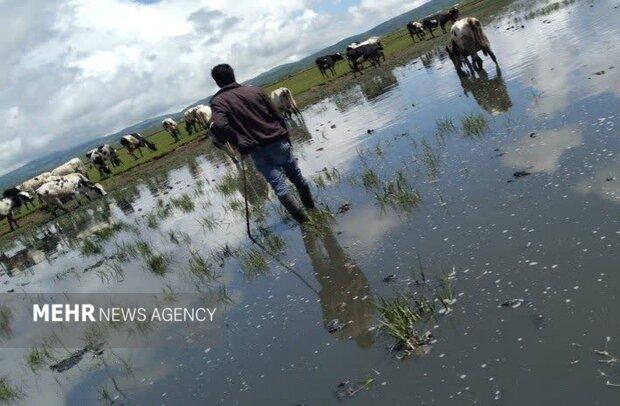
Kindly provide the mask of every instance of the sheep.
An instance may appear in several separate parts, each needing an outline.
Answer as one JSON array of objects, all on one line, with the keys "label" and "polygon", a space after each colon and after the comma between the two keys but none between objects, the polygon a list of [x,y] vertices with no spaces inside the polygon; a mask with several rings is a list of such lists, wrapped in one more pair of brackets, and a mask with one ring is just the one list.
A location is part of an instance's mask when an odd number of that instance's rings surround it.
[{"label": "sheep", "polygon": [[32,201],[32,196],[28,193],[15,188],[11,188],[3,191],[3,197],[0,201],[0,220],[6,218],[12,232],[19,226],[14,218],[13,209],[20,207],[23,203]]},{"label": "sheep", "polygon": [[173,138],[174,142],[178,142],[179,139],[181,135],[176,122],[171,118],[167,118],[162,121],[162,126]]},{"label": "sheep", "polygon": [[154,143],[151,142],[138,133],[134,133],[121,137],[120,142],[127,150],[132,157],[137,160],[138,158],[134,153],[135,150],[139,150],[138,151],[142,157],[143,155],[141,148],[146,147],[153,151],[157,151],[157,148]]},{"label": "sheep", "polygon": [[36,194],[41,200],[51,211],[54,216],[57,216],[58,207],[66,212],[70,211],[65,206],[66,202],[72,199],[76,199],[79,203],[78,196],[83,194],[88,200],[92,200],[88,193],[93,192],[103,196],[107,194],[100,184],[91,182],[90,180],[80,173],[74,173],[63,176],[54,178],[37,189]]},{"label": "sheep", "polygon": [[51,171],[51,175],[56,176],[62,176],[67,175],[71,173],[80,173],[85,176],[87,176],[87,172],[86,168],[82,162],[79,158],[74,158]]},{"label": "sheep", "polygon": [[301,117],[301,112],[300,112],[290,90],[284,87],[276,89],[270,93],[270,98],[272,103],[274,107],[283,117],[291,119],[293,114]]},{"label": "sheep", "polygon": [[[483,61],[476,53],[481,50],[484,55],[489,55],[499,70],[499,66],[497,60],[490,47],[490,43],[483,30],[480,22],[475,18],[469,17],[457,21],[451,28],[451,41],[449,46],[446,46],[446,50],[456,69],[459,74],[464,74],[461,68],[464,62],[467,65],[472,75],[474,75],[475,70],[482,70]],[[469,61],[468,56],[472,58],[472,62]]]}]

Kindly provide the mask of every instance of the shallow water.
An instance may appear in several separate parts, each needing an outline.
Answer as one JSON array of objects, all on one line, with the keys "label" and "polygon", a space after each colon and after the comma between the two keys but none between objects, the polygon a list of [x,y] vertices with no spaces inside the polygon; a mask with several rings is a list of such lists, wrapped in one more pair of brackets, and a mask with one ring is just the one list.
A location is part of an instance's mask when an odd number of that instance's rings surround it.
[{"label": "shallow water", "polygon": [[[1,336],[4,348],[0,373],[22,388],[24,403],[71,403],[100,400],[102,386],[118,403],[143,404],[189,402],[236,404],[336,404],[339,382],[375,380],[350,400],[357,403],[480,404],[617,404],[620,392],[605,382],[620,383],[620,366],[601,362],[591,350],[606,347],[611,353],[620,354],[618,261],[620,184],[616,122],[619,108],[618,47],[618,7],[609,1],[572,3],[529,20],[522,17],[547,3],[524,4],[486,27],[502,70],[499,77],[490,60],[484,60],[488,76],[460,80],[444,53],[434,52],[385,74],[367,70],[362,84],[305,109],[305,126],[296,128],[294,143],[303,171],[315,177],[325,168],[338,172],[315,183],[318,200],[330,207],[336,218],[329,232],[307,233],[281,217],[276,204],[264,201],[268,191],[259,178],[251,177],[253,203],[266,218],[261,224],[286,244],[278,257],[299,274],[295,275],[267,256],[267,268],[241,264],[252,246],[247,242],[239,189],[225,196],[217,188],[232,167],[199,156],[192,164],[158,176],[114,196],[89,211],[76,212],[2,249],[8,256],[2,261],[14,276],[2,275],[5,290],[32,293],[125,293],[198,292],[219,308],[214,323],[196,330],[181,328],[139,332],[134,348],[106,349],[101,357],[84,356],[77,367],[59,374],[44,367],[34,373],[24,364],[33,335],[15,322]],[[421,269],[428,279],[450,275],[457,297],[452,311],[427,325],[436,339],[427,355],[398,358],[389,350],[392,340],[380,331],[374,301],[417,288],[411,282]],[[364,188],[361,174],[371,169],[385,183],[401,174],[422,198],[417,206],[380,205],[373,189]],[[145,241],[155,253],[164,253],[170,263],[163,277],[148,270],[140,254],[119,261],[119,244]],[[102,244],[102,253],[79,250],[95,231],[120,222],[127,225]],[[217,277],[198,277],[189,270],[190,251],[208,258]],[[196,207],[185,213],[179,204],[167,212],[157,204],[189,194]],[[331,334],[327,327],[334,318],[346,323],[344,328]],[[518,308],[500,306],[510,299],[524,299]],[[343,203],[350,203],[350,211],[335,213]],[[514,178],[516,171],[530,171],[530,176]],[[395,273],[396,281],[385,284],[383,278]],[[475,123],[463,128],[466,116]],[[234,255],[222,255],[227,246]],[[69,352],[55,351],[60,359]]]}]

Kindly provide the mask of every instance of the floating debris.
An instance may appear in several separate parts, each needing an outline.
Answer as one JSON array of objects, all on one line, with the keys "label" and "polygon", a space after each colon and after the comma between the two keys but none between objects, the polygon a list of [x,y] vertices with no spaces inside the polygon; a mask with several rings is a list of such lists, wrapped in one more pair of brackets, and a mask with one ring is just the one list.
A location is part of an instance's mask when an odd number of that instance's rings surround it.
[{"label": "floating debris", "polygon": [[506,301],[501,304],[502,307],[507,307],[516,308],[521,306],[524,302],[524,300],[522,299],[511,299]]},{"label": "floating debris", "polygon": [[516,178],[519,178],[524,177],[532,174],[530,172],[523,170],[522,171],[518,171],[514,172],[513,176]]},{"label": "floating debris", "polygon": [[397,278],[397,276],[393,274],[392,274],[383,278],[383,282],[388,283],[390,283],[396,280]]},{"label": "floating debris", "polygon": [[342,204],[338,207],[337,212],[339,214],[343,214],[349,211],[351,207],[351,203],[347,202]]},{"label": "floating debris", "polygon": [[345,324],[340,322],[339,319],[333,319],[328,323],[326,327],[327,327],[329,333],[334,333],[344,328]]}]

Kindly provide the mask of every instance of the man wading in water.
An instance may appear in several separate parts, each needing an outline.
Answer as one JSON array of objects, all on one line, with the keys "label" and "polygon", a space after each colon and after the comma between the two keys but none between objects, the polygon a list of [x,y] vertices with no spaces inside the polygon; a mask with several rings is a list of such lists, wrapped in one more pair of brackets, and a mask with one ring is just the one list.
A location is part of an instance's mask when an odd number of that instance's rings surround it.
[{"label": "man wading in water", "polygon": [[211,73],[213,78],[220,89],[210,101],[213,114],[211,132],[216,141],[222,144],[229,141],[243,156],[250,155],[259,171],[271,185],[280,201],[294,219],[301,223],[308,220],[307,214],[290,192],[285,177],[294,184],[305,208],[312,210],[315,206],[309,186],[298,167],[297,160],[292,152],[289,134],[283,118],[275,109],[267,95],[260,88],[236,84],[233,68],[226,64],[214,66]]}]

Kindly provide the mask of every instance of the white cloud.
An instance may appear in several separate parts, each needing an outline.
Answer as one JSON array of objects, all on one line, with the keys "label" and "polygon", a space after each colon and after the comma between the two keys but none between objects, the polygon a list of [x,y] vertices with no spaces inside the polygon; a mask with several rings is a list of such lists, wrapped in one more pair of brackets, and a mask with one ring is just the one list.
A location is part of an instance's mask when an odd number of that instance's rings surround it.
[{"label": "white cloud", "polygon": [[377,0],[361,0],[359,4],[349,8],[332,4],[327,8],[320,6],[328,0],[241,0],[233,2],[222,0],[164,0],[148,4],[127,0],[30,0],[17,2],[0,2],[0,24],[5,28],[0,43],[0,88],[0,117],[3,123],[0,138],[3,148],[0,158],[0,175],[52,151],[60,150],[115,131],[155,115],[177,110],[215,91],[209,72],[212,65],[226,61],[234,66],[240,79],[247,79],[279,64],[293,61],[343,38],[367,29],[416,5],[406,0],[388,0],[389,5]]}]

